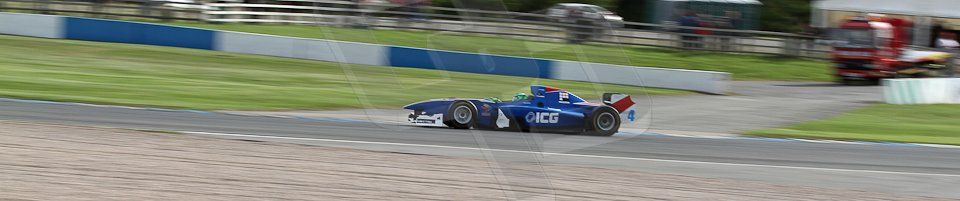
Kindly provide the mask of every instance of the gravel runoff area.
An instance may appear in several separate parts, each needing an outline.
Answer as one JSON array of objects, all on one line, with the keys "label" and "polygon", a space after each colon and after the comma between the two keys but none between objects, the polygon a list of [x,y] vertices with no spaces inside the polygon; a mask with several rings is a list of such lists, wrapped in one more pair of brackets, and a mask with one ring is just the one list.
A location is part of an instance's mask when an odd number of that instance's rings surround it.
[{"label": "gravel runoff area", "polygon": [[[545,173],[549,182],[545,184],[535,182],[504,184],[486,160],[372,151],[279,143],[198,137],[168,133],[0,121],[0,200],[328,200],[332,199],[343,200],[502,200],[508,198],[543,200],[706,200],[930,200],[936,198],[899,196],[876,192],[867,192],[769,184],[756,182],[657,174],[554,164],[514,164],[509,167],[530,172],[531,181],[537,181],[537,172]],[[530,195],[551,195],[544,197],[523,197]]]}]

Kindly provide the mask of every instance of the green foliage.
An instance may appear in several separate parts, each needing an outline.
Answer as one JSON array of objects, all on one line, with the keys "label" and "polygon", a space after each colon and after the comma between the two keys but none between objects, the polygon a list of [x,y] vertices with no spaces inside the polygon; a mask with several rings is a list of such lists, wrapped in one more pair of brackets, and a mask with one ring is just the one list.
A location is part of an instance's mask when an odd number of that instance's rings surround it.
[{"label": "green foliage", "polygon": [[622,17],[624,17],[624,21],[637,22],[642,22],[649,23],[648,14],[646,13],[647,9],[646,7],[654,0],[620,0],[615,4],[615,8],[609,8],[613,11]]},{"label": "green foliage", "polygon": [[761,8],[760,25],[761,30],[783,32],[800,32],[809,24],[811,12],[811,0],[760,0],[764,4]]}]

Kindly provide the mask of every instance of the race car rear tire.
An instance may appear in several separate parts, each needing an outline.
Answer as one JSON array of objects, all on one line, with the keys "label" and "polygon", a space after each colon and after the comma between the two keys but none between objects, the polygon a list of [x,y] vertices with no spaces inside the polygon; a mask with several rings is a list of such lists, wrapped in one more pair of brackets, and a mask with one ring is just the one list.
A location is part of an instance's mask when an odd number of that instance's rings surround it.
[{"label": "race car rear tire", "polygon": [[586,119],[586,122],[584,134],[594,136],[611,136],[618,132],[620,125],[621,121],[618,114],[616,110],[611,107],[600,107],[592,112]]},{"label": "race car rear tire", "polygon": [[477,115],[476,109],[473,105],[466,101],[455,101],[450,107],[447,112],[444,116],[444,124],[452,128],[461,129],[468,129],[474,126],[476,121]]}]

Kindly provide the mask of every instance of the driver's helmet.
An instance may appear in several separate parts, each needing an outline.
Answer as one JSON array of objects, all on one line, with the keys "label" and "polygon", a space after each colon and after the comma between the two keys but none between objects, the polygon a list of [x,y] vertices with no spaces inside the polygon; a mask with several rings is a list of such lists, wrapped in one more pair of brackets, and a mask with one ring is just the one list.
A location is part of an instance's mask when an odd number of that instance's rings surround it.
[{"label": "driver's helmet", "polygon": [[527,95],[527,94],[520,92],[522,93],[518,93],[514,95],[513,100],[513,101],[517,101],[526,100],[528,96]]}]

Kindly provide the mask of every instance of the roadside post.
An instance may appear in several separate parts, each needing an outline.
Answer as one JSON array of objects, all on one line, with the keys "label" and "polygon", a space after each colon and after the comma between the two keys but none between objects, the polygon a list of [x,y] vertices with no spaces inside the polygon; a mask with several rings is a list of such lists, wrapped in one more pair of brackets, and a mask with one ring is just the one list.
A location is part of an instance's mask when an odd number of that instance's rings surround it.
[{"label": "roadside post", "polygon": [[36,8],[36,13],[41,14],[51,14],[51,12],[49,12],[50,8],[49,9],[50,4],[50,0],[38,0],[34,5],[35,10]]},{"label": "roadside post", "polygon": [[104,0],[96,0],[98,1],[93,1],[91,6],[92,16],[96,18],[103,18],[107,16],[102,15],[106,1]]},{"label": "roadside post", "polygon": [[947,68],[949,69],[947,73],[947,77],[952,77],[956,78],[958,74],[958,71],[960,71],[960,68],[958,68],[958,62],[960,62],[960,50],[954,50],[952,55],[948,60],[947,64]]}]

